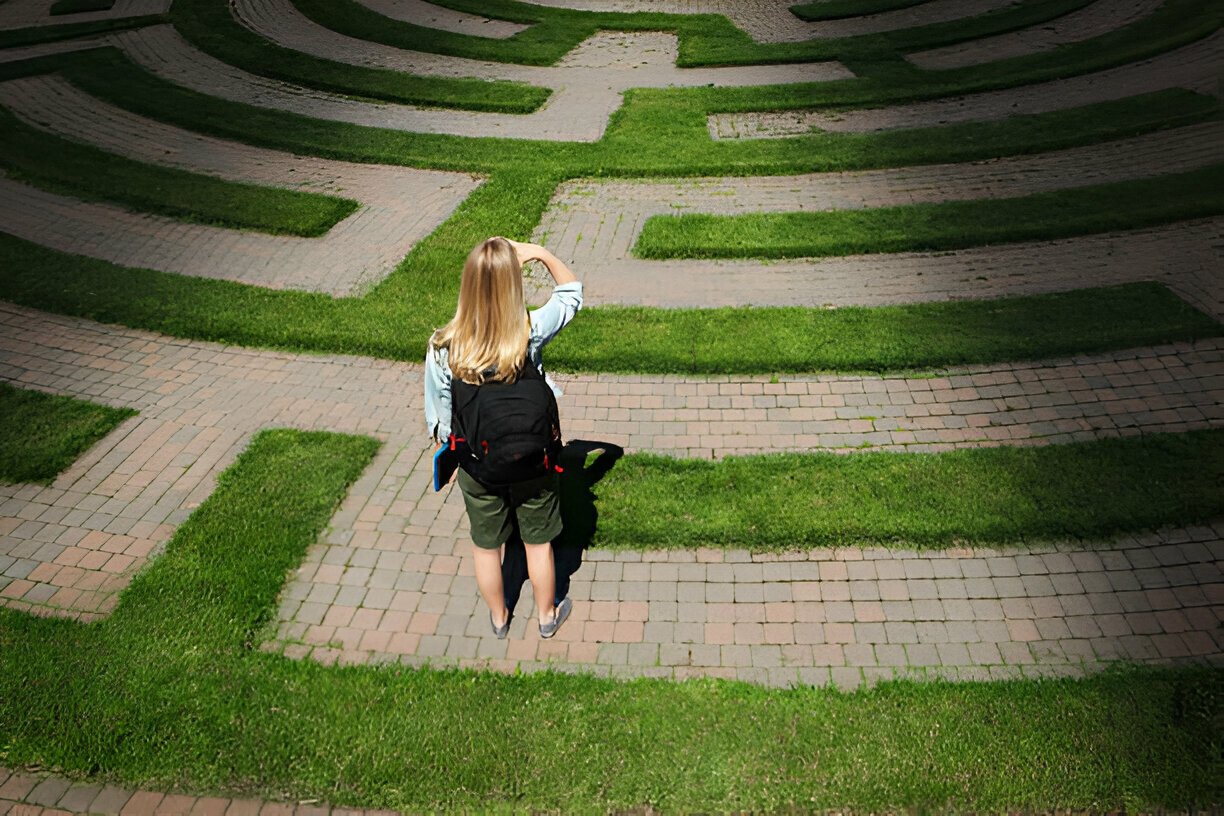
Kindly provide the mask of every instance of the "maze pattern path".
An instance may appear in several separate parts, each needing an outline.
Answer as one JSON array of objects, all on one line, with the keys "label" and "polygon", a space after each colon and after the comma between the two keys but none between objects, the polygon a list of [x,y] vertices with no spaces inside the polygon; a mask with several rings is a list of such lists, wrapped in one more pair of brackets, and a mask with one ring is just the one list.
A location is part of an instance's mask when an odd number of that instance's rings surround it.
[{"label": "maze pattern path", "polygon": [[[968,679],[1085,672],[1111,661],[1222,661],[1224,522],[1096,542],[1047,542],[1014,549],[892,550],[850,547],[756,555],[740,550],[586,552],[570,586],[576,614],[552,642],[534,635],[527,592],[506,642],[488,632],[473,582],[465,517],[457,495],[429,491],[419,366],[332,355],[305,356],[196,343],[0,304],[0,380],[140,410],[48,486],[0,486],[0,600],[18,609],[94,618],[114,607],[117,592],[211,492],[215,479],[261,427],[282,426],[373,434],[385,443],[284,592],[269,649],[314,660],[577,670],[620,676],[719,676],[777,685],[797,683],[853,685],[895,675]],[[543,223],[588,281],[588,302],[744,303],[749,275],[760,278],[750,302],[835,304],[914,301],[1061,289],[1138,279],[1163,279],[1217,318],[1224,315],[1219,269],[1223,218],[1071,240],[958,252],[802,261],[770,268],[732,263],[671,262],[634,268],[624,256],[638,227],[604,227],[613,215],[628,224],[679,200],[704,211],[858,207],[957,197],[989,197],[1203,165],[1220,136],[1216,124],[1074,151],[974,165],[752,180],[567,186]],[[707,459],[756,450],[922,450],[1049,443],[1224,426],[1224,340],[959,369],[934,377],[728,377],[560,376],[567,433],[627,448]],[[105,37],[154,73],[206,93],[333,120],[417,131],[577,140],[598,139],[623,89],[636,86],[775,83],[848,77],[839,64],[677,70],[674,36],[603,34],[585,42],[553,69],[502,65],[385,48],[322,31],[283,0],[236,0],[243,21],[273,42],[332,59],[423,74],[524,80],[555,90],[545,109],[527,117],[361,103],[256,77],[205,56],[164,25]],[[42,79],[0,87],[0,101],[40,125],[135,157],[273,185],[301,178],[390,208],[422,175],[290,156],[196,136],[112,109],[58,81]],[[1026,88],[846,115],[822,127],[860,131],[1004,117],[1178,86],[1217,93],[1220,35],[1138,65]],[[721,9],[761,40],[872,32],[978,13],[1002,3],[937,0],[906,10],[828,25],[799,23],[776,1],[668,0],[665,9],[693,13]],[[1101,0],[1086,16],[1100,30],[1139,12],[1113,0]],[[154,227],[169,252],[191,229]],[[263,286],[283,277],[288,256],[269,259]],[[65,218],[81,218],[92,206],[55,199]],[[697,294],[650,293],[650,277]],[[749,126],[728,118],[711,126],[733,136]],[[1085,36],[1063,20],[1046,38]],[[25,217],[13,207],[0,216],[7,231]],[[596,255],[619,259],[619,269],[598,266]],[[617,0],[553,0],[613,7]],[[253,248],[233,257],[252,268]]]},{"label": "maze pattern path", "polygon": [[[855,36],[939,23],[978,15],[1008,5],[1011,0],[932,0],[911,8],[832,21],[816,22],[805,21],[791,14],[789,7],[795,4],[792,0],[661,0],[649,4],[649,11],[684,14],[723,14],[758,42],[780,42]],[[643,4],[632,0],[530,0],[535,5],[596,11],[630,12],[643,10]]]},{"label": "maze pattern path", "polygon": [[1163,4],[1163,0],[1096,0],[1098,1],[1078,11],[1039,25],[993,37],[983,38],[950,46],[909,54],[906,58],[921,69],[940,70],[969,66],[1051,50],[1059,46],[1098,37],[1149,16]]},{"label": "maze pattern path", "polygon": [[[603,673],[680,676],[707,674],[768,682],[849,682],[867,669],[905,673],[936,668],[953,676],[1010,676],[1026,665],[1040,671],[1077,671],[1105,659],[1206,658],[1219,652],[1221,529],[1179,530],[1115,542],[1074,543],[1025,549],[924,552],[846,548],[765,557],[738,551],[588,552],[570,587],[577,611],[555,641],[543,642],[527,627],[528,610],[520,609],[509,640],[497,641],[479,613],[462,506],[457,495],[428,490],[428,443],[420,426],[421,383],[419,366],[331,356],[306,357],[190,342],[0,306],[0,376],[20,384],[140,410],[49,486],[0,487],[1,597],[19,608],[96,615],[112,607],[116,592],[200,502],[256,429],[272,425],[376,434],[386,442],[284,594],[274,649],[327,661],[407,660],[500,668],[539,667],[553,660]],[[878,440],[881,447],[955,447],[1053,441],[1224,425],[1224,342],[1214,342],[1053,362],[970,368],[942,378],[798,377],[773,385],[760,378],[562,377],[566,427],[625,447],[719,456],[755,446],[821,449]],[[1135,592],[1122,608],[1118,592]]]},{"label": "maze pattern path", "polygon": [[834,114],[812,111],[803,112],[714,114],[709,117],[709,128],[713,138],[775,138],[818,131],[855,133],[930,127],[969,121],[995,121],[1014,116],[1062,110],[1173,88],[1182,88],[1219,97],[1221,90],[1219,67],[1224,60],[1224,32],[1218,32],[1202,40],[1151,59],[1108,70],[1014,88],[889,107],[845,111]]},{"label": "maze pattern path", "polygon": [[10,232],[40,244],[125,265],[205,277],[215,277],[274,288],[291,288],[345,295],[362,292],[389,274],[415,244],[441,224],[480,182],[469,174],[349,163],[296,156],[191,133],[122,110],[83,93],[60,77],[47,75],[0,84],[0,103],[33,125],[134,159],[241,181],[359,199],[363,207],[318,238],[278,236],[185,223],[171,219],[131,213],[113,205],[87,204],[10,181],[0,181],[0,220]]},{"label": "maze pattern path", "polygon": [[650,216],[696,213],[727,214],[875,207],[956,200],[1001,198],[1184,171],[1218,162],[1224,129],[1216,122],[1092,146],[985,162],[796,176],[656,181],[574,181],[560,186],[535,233],[583,271],[588,293],[596,302],[675,307],[739,305],[864,305],[1028,293],[1155,279],[1169,283],[1210,313],[1223,315],[1224,287],[1215,274],[1220,221],[1178,225],[1151,230],[1009,246],[986,247],[954,253],[907,253],[763,262],[755,260],[650,261],[631,257],[631,250]]},{"label": "maze pattern path", "polygon": [[433,29],[489,38],[505,39],[526,30],[531,26],[456,11],[421,0],[358,0],[365,6],[387,17]]},{"label": "maze pattern path", "polygon": [[[546,140],[597,141],[602,135],[610,115],[620,104],[620,92],[629,87],[656,84],[702,85],[711,83],[758,84],[845,78],[852,75],[836,62],[798,66],[762,66],[745,69],[690,69],[682,72],[674,67],[675,37],[667,34],[599,34],[569,57],[583,62],[570,71],[502,65],[405,51],[343,38],[329,31],[316,51],[342,61],[355,62],[367,53],[386,52],[391,56],[378,67],[468,77],[518,79],[553,88],[553,94],[542,109],[527,115],[416,108],[412,106],[363,102],[258,77],[209,57],[191,46],[169,26],[154,26],[113,36],[112,40],[144,68],[173,82],[204,93],[239,102],[289,111],[317,118],[392,129],[469,136],[492,136]],[[269,12],[268,23],[324,31],[293,12],[287,21]],[[613,59],[640,59],[640,70],[606,70]]]}]

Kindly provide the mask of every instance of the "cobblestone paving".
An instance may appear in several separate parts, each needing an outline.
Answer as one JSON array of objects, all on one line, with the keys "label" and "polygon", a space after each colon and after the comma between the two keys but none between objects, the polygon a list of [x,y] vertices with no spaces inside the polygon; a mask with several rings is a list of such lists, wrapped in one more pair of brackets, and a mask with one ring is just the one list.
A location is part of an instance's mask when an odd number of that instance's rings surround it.
[{"label": "cobblestone paving", "polygon": [[[1118,542],[1069,543],[1028,549],[927,552],[846,548],[771,556],[735,551],[585,553],[571,584],[575,615],[554,641],[544,642],[526,625],[530,612],[521,608],[508,640],[497,642],[478,613],[462,504],[455,495],[428,491],[428,445],[419,429],[421,386],[418,366],[345,357],[307,357],[189,342],[6,306],[0,308],[0,377],[20,384],[140,410],[49,486],[0,487],[1,573],[6,604],[35,611],[97,615],[113,607],[116,592],[200,502],[256,429],[272,425],[376,434],[386,442],[284,593],[273,648],[327,662],[386,660],[533,669],[550,664],[616,674],[732,676],[759,682],[839,682],[932,669],[950,676],[1008,676],[1021,671],[1077,671],[1100,660],[1202,658],[1218,654],[1221,530],[1175,530]],[[718,456],[765,442],[783,449],[825,448],[876,440],[885,448],[1043,442],[1220,425],[1224,342],[1213,342],[1052,362],[971,368],[941,378],[801,377],[774,384],[761,378],[563,377],[562,410],[572,438],[588,430],[604,444]]]},{"label": "cobblestone paving", "polygon": [[421,0],[357,0],[363,5],[387,17],[429,28],[481,37],[505,39],[530,28],[530,26],[456,11]]},{"label": "cobblestone paving", "polygon": [[[598,34],[566,59],[579,60],[579,55],[604,52],[604,56],[593,56],[561,75],[561,69],[490,64],[405,51],[353,40],[353,47],[333,41],[340,36],[327,31],[329,58],[352,62],[363,52],[385,50],[394,56],[397,69],[462,76],[480,76],[482,66],[497,78],[518,79],[552,71],[534,84],[551,86],[554,92],[543,108],[532,114],[505,114],[418,108],[412,106],[363,102],[258,77],[209,57],[191,46],[169,26],[154,26],[115,35],[111,38],[133,60],[159,76],[198,91],[237,102],[279,109],[317,118],[392,129],[469,136],[492,136],[546,140],[596,141],[602,136],[608,118],[621,103],[620,92],[626,88],[654,85],[702,85],[712,83],[744,85],[845,78],[852,75],[837,63],[806,64],[801,66],[758,66],[745,69],[677,69],[674,65],[675,37],[667,34]],[[606,67],[614,55],[646,63],[612,72]],[[450,59],[464,64],[464,68],[425,70]]]},{"label": "cobblestone paving", "polygon": [[114,205],[90,204],[8,180],[0,180],[0,218],[7,231],[42,245],[126,265],[204,277],[214,277],[275,288],[292,288],[346,295],[364,291],[390,273],[414,245],[441,224],[480,182],[469,174],[386,166],[365,165],[296,156],[195,134],[124,111],[82,92],[58,76],[46,75],[0,84],[0,103],[32,125],[132,158],[244,182],[344,196],[358,200],[363,206],[319,238],[278,236],[186,223],[168,218],[132,213]]},{"label": "cobblestone paving", "polygon": [[1219,67],[1224,59],[1224,33],[1218,32],[1201,41],[1148,60],[1094,73],[1015,88],[883,108],[845,111],[833,115],[817,111],[801,112],[713,114],[708,119],[713,138],[776,138],[820,130],[834,132],[866,132],[938,126],[969,121],[995,121],[1014,116],[1062,110],[1173,88],[1182,88],[1219,97],[1221,90]]},{"label": "cobblestone paving", "polygon": [[40,26],[66,24],[165,13],[169,11],[171,0],[116,0],[111,9],[101,11],[56,15],[51,15],[49,11],[51,4],[48,0],[5,0],[0,6],[0,30]]},{"label": "cobblestone paving", "polygon": [[921,69],[942,70],[986,63],[1051,50],[1059,46],[1098,37],[1131,24],[1153,13],[1163,4],[1162,0],[1099,0],[1083,9],[1038,25],[993,37],[983,38],[950,46],[909,54],[906,58]]}]

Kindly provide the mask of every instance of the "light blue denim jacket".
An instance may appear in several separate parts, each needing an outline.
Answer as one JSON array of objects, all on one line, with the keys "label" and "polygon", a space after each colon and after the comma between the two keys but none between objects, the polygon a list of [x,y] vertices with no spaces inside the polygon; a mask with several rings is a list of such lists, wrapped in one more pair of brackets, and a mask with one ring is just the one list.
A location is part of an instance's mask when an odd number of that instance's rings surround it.
[{"label": "light blue denim jacket", "polygon": [[[529,312],[530,334],[528,353],[530,361],[542,373],[556,395],[561,396],[562,392],[543,370],[542,350],[572,319],[581,306],[583,298],[582,282],[576,281],[556,286],[548,302],[538,309]],[[451,431],[451,372],[446,349],[429,349],[425,362],[425,417],[427,426],[433,439],[439,442],[448,438]]]}]

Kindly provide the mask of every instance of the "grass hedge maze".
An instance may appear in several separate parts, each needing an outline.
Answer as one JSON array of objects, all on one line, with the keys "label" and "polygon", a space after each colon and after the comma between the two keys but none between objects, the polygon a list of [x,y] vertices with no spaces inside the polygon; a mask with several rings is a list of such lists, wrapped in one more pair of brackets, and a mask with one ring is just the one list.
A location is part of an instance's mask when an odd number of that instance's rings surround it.
[{"label": "grass hedge maze", "polygon": [[[1224,529],[1224,366],[1219,73],[1224,5],[1196,0],[1022,0],[1012,3],[892,0],[632,5],[595,0],[402,2],[293,0],[123,0],[43,6],[0,3],[0,463],[0,765],[37,764],[73,781],[377,808],[613,809],[1180,808],[1217,803]],[[576,614],[553,642],[529,632],[530,592],[523,592],[508,640],[492,639],[479,608],[459,497],[427,490],[419,363],[430,330],[450,318],[467,249],[493,233],[548,243],[585,279],[587,307],[549,351],[570,446],[560,563]]]}]

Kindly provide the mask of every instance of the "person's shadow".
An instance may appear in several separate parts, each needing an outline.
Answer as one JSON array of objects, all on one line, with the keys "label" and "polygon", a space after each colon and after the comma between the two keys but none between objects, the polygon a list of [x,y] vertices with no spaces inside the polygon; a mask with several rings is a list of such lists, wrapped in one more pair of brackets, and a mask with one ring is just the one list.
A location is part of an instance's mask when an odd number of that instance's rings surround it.
[{"label": "person's shadow", "polygon": [[[561,457],[560,496],[563,532],[553,543],[556,574],[556,599],[562,599],[568,595],[571,576],[581,567],[584,550],[591,545],[597,526],[598,515],[593,488],[624,454],[623,448],[614,444],[583,440],[573,440],[564,446]],[[504,589],[508,608],[513,612],[528,578],[525,549],[516,522],[513,534],[507,543],[502,565]],[[597,450],[599,455],[590,459]]]}]

